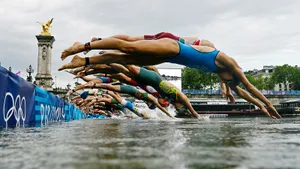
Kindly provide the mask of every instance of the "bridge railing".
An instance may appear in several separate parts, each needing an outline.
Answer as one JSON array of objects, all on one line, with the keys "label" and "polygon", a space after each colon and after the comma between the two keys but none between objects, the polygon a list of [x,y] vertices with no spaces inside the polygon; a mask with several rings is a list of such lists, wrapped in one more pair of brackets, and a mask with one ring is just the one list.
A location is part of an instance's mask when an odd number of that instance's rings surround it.
[{"label": "bridge railing", "polygon": [[[296,90],[288,91],[284,91],[268,90],[259,90],[261,93],[267,96],[282,96],[280,95],[289,96],[300,96],[300,91]],[[182,89],[182,91],[184,94],[199,95],[221,95],[222,93],[222,91],[220,90],[204,90],[188,89]],[[234,95],[236,94],[232,91],[232,92]]]}]

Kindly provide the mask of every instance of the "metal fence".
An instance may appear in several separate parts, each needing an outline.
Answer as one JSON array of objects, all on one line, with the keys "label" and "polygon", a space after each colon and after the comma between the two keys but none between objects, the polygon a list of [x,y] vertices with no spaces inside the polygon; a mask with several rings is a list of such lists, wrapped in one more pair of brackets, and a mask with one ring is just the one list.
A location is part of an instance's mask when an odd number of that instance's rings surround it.
[{"label": "metal fence", "polygon": [[[222,91],[220,90],[203,90],[187,89],[182,89],[182,91],[184,94],[199,95],[221,95],[222,93]],[[278,96],[282,95],[287,96],[300,96],[300,91],[294,91],[296,90],[288,91],[283,91],[267,90],[259,90],[261,93],[265,95]],[[234,92],[231,93],[235,94]]]}]

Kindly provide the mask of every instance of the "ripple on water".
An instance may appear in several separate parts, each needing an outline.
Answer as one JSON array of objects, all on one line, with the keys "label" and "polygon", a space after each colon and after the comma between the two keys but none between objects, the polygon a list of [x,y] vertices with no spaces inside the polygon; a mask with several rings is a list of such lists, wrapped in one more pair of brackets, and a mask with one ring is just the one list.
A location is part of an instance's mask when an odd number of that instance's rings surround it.
[{"label": "ripple on water", "polygon": [[144,120],[109,120],[89,119],[35,128],[0,129],[0,166],[5,169],[16,168],[44,168],[49,169],[62,168],[66,169],[89,168],[178,168],[297,168],[300,164],[300,129],[300,122],[296,119],[273,120],[265,118],[212,118],[208,121],[198,121],[194,119],[187,119],[179,121],[155,120],[148,121]]}]

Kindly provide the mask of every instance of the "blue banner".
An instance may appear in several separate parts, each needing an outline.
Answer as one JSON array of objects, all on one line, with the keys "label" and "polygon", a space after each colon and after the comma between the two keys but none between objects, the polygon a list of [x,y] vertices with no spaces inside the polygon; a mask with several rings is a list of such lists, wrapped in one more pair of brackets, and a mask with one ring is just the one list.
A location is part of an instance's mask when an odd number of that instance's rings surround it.
[{"label": "blue banner", "polygon": [[1,111],[0,126],[21,126],[30,124],[32,122],[34,117],[32,112],[33,112],[34,103],[35,87],[33,84],[29,83],[17,75],[1,67],[0,68],[0,82],[1,80],[0,87],[0,105]]},{"label": "blue banner", "polygon": [[34,99],[35,101],[35,122],[36,126],[52,123],[62,121],[80,120],[81,119],[85,117],[81,111],[71,104],[68,103],[56,96],[38,87],[37,86],[35,92],[36,94]]},{"label": "blue banner", "polygon": [[17,126],[33,125],[38,126],[55,122],[75,120],[79,120],[85,117],[81,111],[71,104],[68,103],[59,97],[32,84],[15,74],[7,70],[0,66],[0,127],[13,127]]},{"label": "blue banner", "polygon": [[47,124],[52,122],[65,121],[65,115],[64,111],[65,103],[63,100],[56,96],[38,87],[37,86],[35,92],[36,94],[34,99],[35,101],[35,124]]}]

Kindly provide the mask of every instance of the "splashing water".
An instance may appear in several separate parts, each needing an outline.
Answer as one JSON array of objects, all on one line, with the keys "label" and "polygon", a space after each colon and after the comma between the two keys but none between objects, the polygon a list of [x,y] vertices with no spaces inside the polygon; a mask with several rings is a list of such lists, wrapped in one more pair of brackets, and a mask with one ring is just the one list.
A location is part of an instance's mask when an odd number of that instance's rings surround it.
[{"label": "splashing water", "polygon": [[210,115],[202,115],[202,119],[205,121],[209,121],[210,119]]},{"label": "splashing water", "polygon": [[[159,120],[173,120],[169,117],[163,112],[158,108],[157,108],[153,110],[149,109],[146,103],[142,102],[139,102],[134,104],[135,106],[136,107],[142,111],[140,112],[146,112],[148,116],[152,119]],[[176,115],[175,110],[176,109],[169,109],[168,107],[167,111],[174,117]]]}]

